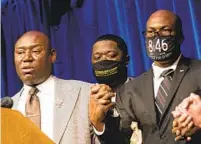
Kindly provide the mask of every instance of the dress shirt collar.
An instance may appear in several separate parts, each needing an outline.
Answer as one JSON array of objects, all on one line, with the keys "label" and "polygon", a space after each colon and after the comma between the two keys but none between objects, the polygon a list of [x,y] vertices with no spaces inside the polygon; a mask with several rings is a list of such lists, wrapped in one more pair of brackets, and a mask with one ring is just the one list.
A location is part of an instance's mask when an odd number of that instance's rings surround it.
[{"label": "dress shirt collar", "polygon": [[175,70],[178,64],[181,57],[181,54],[176,61],[170,66],[163,68],[158,66],[154,63],[152,63],[152,67],[154,76],[155,79],[159,79],[161,74],[162,74],[162,72],[166,70],[171,69]]},{"label": "dress shirt collar", "polygon": [[[54,80],[52,75],[50,75],[50,77],[42,83],[36,86],[37,89],[38,87],[39,92],[48,93],[46,94],[52,93],[52,91],[54,87]],[[30,92],[29,91],[31,88],[31,86],[27,86],[29,85],[24,84],[24,89],[26,92]]]}]

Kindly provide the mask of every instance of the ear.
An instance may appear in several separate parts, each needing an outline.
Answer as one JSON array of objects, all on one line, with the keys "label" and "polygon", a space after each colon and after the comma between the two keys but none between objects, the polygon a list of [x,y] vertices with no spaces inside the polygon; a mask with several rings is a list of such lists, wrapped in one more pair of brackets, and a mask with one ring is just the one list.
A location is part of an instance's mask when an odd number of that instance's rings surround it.
[{"label": "ear", "polygon": [[184,36],[182,31],[180,31],[178,37],[178,41],[180,45],[182,44],[184,40]]},{"label": "ear", "polygon": [[182,34],[178,39],[179,44],[181,45],[182,44],[184,40],[184,36]]},{"label": "ear", "polygon": [[51,49],[50,54],[52,64],[53,63],[56,61],[56,55],[57,57],[56,50],[55,49]]},{"label": "ear", "polygon": [[128,55],[126,55],[125,59],[125,63],[127,66],[130,60],[130,56]]}]

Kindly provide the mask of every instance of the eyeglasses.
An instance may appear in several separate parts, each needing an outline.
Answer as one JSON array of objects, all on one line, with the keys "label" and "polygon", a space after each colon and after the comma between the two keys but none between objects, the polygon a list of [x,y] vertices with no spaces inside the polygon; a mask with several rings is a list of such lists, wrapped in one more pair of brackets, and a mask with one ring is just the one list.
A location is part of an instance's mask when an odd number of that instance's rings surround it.
[{"label": "eyeglasses", "polygon": [[170,36],[173,30],[171,29],[161,29],[158,31],[150,30],[146,31],[148,30],[142,32],[142,34],[146,37],[152,37],[156,36],[156,34],[160,36]]}]

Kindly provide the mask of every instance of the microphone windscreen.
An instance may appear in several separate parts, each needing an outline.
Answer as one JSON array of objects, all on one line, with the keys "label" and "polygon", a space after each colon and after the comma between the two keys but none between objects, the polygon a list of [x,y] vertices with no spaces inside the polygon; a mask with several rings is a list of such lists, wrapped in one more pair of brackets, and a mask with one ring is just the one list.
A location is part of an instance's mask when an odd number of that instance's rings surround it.
[{"label": "microphone windscreen", "polygon": [[4,108],[12,108],[13,104],[13,100],[9,97],[7,96],[1,99],[1,107]]}]

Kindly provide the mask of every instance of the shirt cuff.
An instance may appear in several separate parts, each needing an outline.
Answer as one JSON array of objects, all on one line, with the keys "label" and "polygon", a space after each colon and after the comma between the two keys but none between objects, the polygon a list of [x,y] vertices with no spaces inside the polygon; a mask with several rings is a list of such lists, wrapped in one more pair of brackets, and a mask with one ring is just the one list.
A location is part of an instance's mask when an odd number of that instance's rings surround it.
[{"label": "shirt cuff", "polygon": [[104,131],[105,133],[105,125],[104,123],[103,129],[104,130],[100,132],[97,130],[96,129],[93,125],[93,129],[96,135],[100,136],[103,135]]}]

